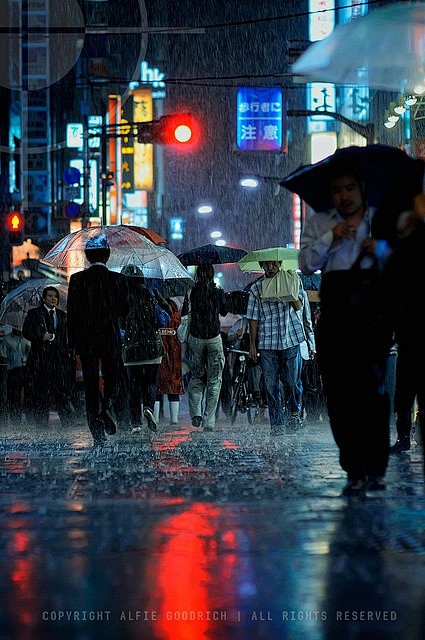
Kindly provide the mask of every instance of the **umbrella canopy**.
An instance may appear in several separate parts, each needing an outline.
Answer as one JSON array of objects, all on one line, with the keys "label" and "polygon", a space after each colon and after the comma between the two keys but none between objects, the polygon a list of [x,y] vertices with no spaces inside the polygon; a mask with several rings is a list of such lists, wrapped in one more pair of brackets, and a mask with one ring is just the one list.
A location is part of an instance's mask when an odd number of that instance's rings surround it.
[{"label": "umbrella canopy", "polygon": [[48,263],[55,267],[71,273],[81,270],[89,266],[85,253],[85,248],[88,241],[102,235],[106,236],[111,252],[110,258],[108,262],[108,267],[122,267],[128,264],[134,264],[145,263],[158,257],[165,248],[156,245],[143,235],[124,225],[107,225],[81,229],[64,237],[44,256],[43,261]]},{"label": "umbrella canopy", "polygon": [[333,208],[332,196],[330,186],[330,177],[332,168],[339,165],[345,165],[355,170],[358,175],[363,179],[366,198],[368,205],[377,207],[382,204],[393,188],[396,181],[402,182],[401,177],[417,174],[422,178],[425,165],[421,160],[413,159],[400,149],[385,145],[376,144],[363,147],[354,146],[338,149],[334,154],[315,164],[301,166],[282,180],[279,184],[296,193],[317,212],[326,211]]},{"label": "umbrella canopy", "polygon": [[134,231],[144,236],[153,242],[158,245],[167,243],[167,241],[154,231],[150,229],[137,226],[133,225],[124,225]]},{"label": "umbrella canopy", "polygon": [[237,263],[243,271],[256,271],[261,270],[260,262],[265,261],[282,261],[282,268],[286,270],[291,269],[298,269],[298,256],[299,250],[294,248],[282,247],[275,247],[256,250],[250,252]]},{"label": "umbrella canopy", "polygon": [[21,330],[27,311],[31,308],[39,306],[42,298],[42,292],[45,287],[49,286],[53,286],[59,290],[59,308],[66,311],[68,285],[51,279],[47,277],[45,278],[29,279],[14,289],[5,296],[0,305],[0,323],[10,325],[15,328]]},{"label": "umbrella canopy", "polygon": [[208,244],[203,246],[195,248],[178,256],[179,260],[186,266],[190,265],[195,266],[203,264],[217,264],[236,263],[247,253],[245,250],[231,247]]},{"label": "umbrella canopy", "polygon": [[85,253],[85,246],[89,240],[102,234],[106,235],[110,249],[110,256],[107,265],[111,270],[120,271],[125,266],[129,264],[137,266],[141,269],[146,279],[153,280],[151,284],[157,286],[166,297],[174,295],[184,295],[188,287],[193,283],[193,279],[175,255],[166,248],[155,244],[143,235],[124,225],[105,225],[107,226],[86,228],[67,235],[54,246],[44,257],[40,262],[43,267],[62,271],[69,278],[72,274],[89,266]]},{"label": "umbrella canopy", "polygon": [[416,86],[424,84],[425,70],[425,4],[401,2],[376,9],[372,7],[366,16],[357,18],[346,24],[337,26],[328,37],[311,45],[292,66],[291,70],[296,74],[303,74],[314,80],[344,84],[362,85],[392,91],[413,93]]}]

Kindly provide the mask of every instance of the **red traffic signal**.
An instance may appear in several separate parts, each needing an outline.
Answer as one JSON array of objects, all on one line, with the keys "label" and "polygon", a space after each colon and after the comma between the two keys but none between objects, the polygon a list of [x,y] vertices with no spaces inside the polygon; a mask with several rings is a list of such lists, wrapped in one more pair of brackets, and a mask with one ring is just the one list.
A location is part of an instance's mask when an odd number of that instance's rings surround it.
[{"label": "red traffic signal", "polygon": [[186,113],[162,116],[158,121],[150,123],[139,123],[139,128],[138,141],[144,143],[159,143],[183,153],[194,151],[200,147],[202,133],[200,123],[192,114]]},{"label": "red traffic signal", "polygon": [[106,172],[101,173],[101,179],[105,187],[110,187],[114,185],[115,175],[114,177],[114,172],[110,171],[106,171]]},{"label": "red traffic signal", "polygon": [[23,243],[24,235],[24,218],[21,212],[13,211],[6,215],[5,224],[5,229],[9,245],[20,245]]}]

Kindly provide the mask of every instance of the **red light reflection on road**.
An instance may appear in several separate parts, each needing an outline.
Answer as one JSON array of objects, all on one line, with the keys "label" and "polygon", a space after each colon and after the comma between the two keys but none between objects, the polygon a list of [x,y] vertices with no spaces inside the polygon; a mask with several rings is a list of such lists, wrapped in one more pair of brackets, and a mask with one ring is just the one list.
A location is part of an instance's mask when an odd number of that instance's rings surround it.
[{"label": "red light reflection on road", "polygon": [[[153,552],[146,566],[146,579],[151,586],[149,608],[158,611],[157,620],[153,622],[155,632],[164,640],[206,640],[216,636],[223,630],[223,617],[226,613],[235,609],[235,568],[237,564],[236,550],[226,542],[220,550],[221,542],[222,510],[216,506],[203,503],[198,503],[182,513],[171,517],[154,529]],[[226,535],[233,539],[234,535],[228,532]]]},{"label": "red light reflection on road", "polygon": [[10,509],[10,513],[6,521],[5,531],[8,538],[6,553],[8,560],[3,566],[3,579],[9,582],[10,586],[8,598],[3,600],[2,605],[8,617],[12,622],[11,632],[14,637],[18,637],[22,640],[30,640],[33,636],[33,631],[39,620],[40,598],[39,599],[40,585],[37,578],[40,574],[39,559],[34,551],[37,545],[33,537],[25,531],[28,524],[25,506],[15,504]]},{"label": "red light reflection on road", "polygon": [[236,449],[238,448],[236,444],[232,441],[225,439],[224,439],[222,443],[223,447],[227,449]]}]

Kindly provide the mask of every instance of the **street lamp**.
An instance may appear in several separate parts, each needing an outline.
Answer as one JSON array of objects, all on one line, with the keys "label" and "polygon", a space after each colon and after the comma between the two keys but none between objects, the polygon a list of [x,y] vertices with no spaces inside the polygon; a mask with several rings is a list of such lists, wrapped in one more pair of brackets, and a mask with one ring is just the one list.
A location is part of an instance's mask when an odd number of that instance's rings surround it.
[{"label": "street lamp", "polygon": [[252,189],[258,188],[259,184],[259,180],[255,177],[245,177],[239,180],[240,187],[241,185],[243,188]]},{"label": "street lamp", "polygon": [[276,177],[264,176],[251,176],[239,179],[239,185],[247,190],[254,190],[260,187],[261,183],[271,183],[273,186],[273,195],[276,196],[280,193],[280,179]]},{"label": "street lamp", "polygon": [[207,204],[202,204],[204,205],[199,205],[197,209],[198,214],[203,215],[208,215],[212,213],[213,212],[213,208],[211,205]]}]

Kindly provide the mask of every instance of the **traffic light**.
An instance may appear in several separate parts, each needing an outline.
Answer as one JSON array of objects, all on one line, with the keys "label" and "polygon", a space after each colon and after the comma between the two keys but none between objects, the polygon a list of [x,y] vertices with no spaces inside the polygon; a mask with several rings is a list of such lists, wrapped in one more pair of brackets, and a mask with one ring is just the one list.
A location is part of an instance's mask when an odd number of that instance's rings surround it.
[{"label": "traffic light", "polygon": [[108,187],[112,187],[114,184],[114,172],[110,171],[106,171],[108,172],[103,172],[101,175],[102,183],[103,181],[104,186]]},{"label": "traffic light", "polygon": [[194,151],[200,147],[201,141],[201,127],[199,121],[191,114],[185,113],[162,116],[159,120],[148,123],[138,123],[138,142],[143,143],[156,143],[161,144],[183,153]]},{"label": "traffic light", "polygon": [[24,217],[20,212],[16,211],[12,211],[6,215],[5,222],[5,226],[6,238],[10,246],[18,246],[22,245],[24,238]]}]

